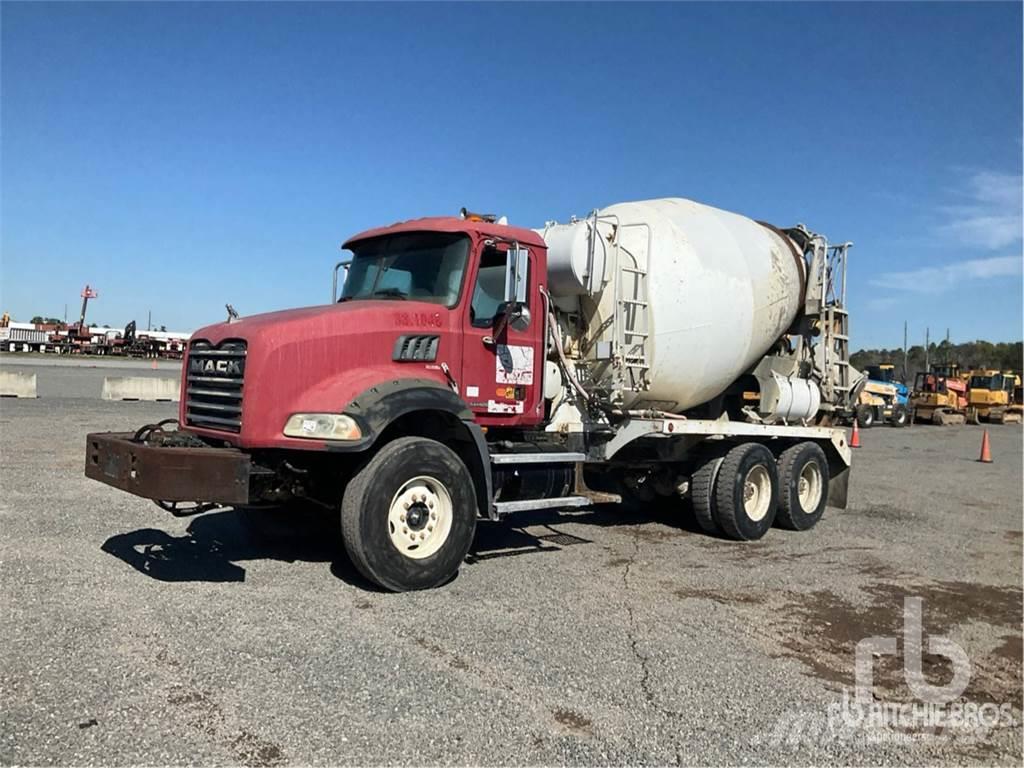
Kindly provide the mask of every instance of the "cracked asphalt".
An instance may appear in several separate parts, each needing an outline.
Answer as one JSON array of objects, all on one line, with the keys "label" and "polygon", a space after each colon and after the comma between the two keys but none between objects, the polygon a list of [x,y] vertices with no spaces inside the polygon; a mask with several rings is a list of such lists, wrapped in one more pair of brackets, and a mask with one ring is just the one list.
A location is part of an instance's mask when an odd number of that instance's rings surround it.
[{"label": "cracked asphalt", "polygon": [[[0,570],[2,574],[0,760],[4,764],[493,765],[702,764],[1021,764],[1022,429],[1016,425],[990,427],[994,464],[977,463],[981,427],[868,429],[854,458],[849,510],[831,510],[811,532],[772,530],[762,542],[739,544],[702,536],[685,505],[526,514],[501,525],[481,522],[472,553],[455,581],[435,591],[397,595],[380,593],[360,579],[337,546],[334,516],[216,511],[190,519],[175,519],[148,503],[84,478],[84,437],[89,431],[125,430],[175,415],[175,405],[98,401],[97,370],[0,359],[39,374],[40,400],[0,400]],[[904,599],[922,597],[924,634],[951,638],[970,658],[970,684],[954,703],[966,708],[1005,705],[1000,721],[988,730],[934,733],[917,727],[880,732],[835,732],[820,726],[853,683],[855,643],[869,636],[902,636]],[[899,658],[875,658],[875,700],[913,702]],[[925,678],[939,686],[953,673],[946,658],[925,652]]]}]

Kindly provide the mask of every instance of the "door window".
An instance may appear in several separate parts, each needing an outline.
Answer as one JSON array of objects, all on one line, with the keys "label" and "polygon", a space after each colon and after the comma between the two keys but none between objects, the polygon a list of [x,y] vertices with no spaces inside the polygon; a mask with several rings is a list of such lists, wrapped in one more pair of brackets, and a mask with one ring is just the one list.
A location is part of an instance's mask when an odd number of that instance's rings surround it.
[{"label": "door window", "polygon": [[[489,327],[493,325],[496,317],[500,314],[504,300],[507,255],[505,251],[492,248],[488,248],[483,251],[474,289],[470,310],[471,324],[475,327]],[[528,266],[527,285],[529,285],[529,268]]]}]

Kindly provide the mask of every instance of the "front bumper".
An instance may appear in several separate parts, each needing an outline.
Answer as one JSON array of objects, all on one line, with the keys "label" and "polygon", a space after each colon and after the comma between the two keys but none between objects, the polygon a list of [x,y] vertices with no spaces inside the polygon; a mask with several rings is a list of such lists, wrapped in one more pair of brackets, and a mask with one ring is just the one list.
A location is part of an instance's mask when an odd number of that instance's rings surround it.
[{"label": "front bumper", "polygon": [[163,445],[140,441],[134,433],[95,433],[87,435],[85,471],[87,477],[147,499],[172,502],[211,502],[236,505],[250,503],[250,478],[253,468],[248,455],[234,448],[196,447],[185,445]]}]

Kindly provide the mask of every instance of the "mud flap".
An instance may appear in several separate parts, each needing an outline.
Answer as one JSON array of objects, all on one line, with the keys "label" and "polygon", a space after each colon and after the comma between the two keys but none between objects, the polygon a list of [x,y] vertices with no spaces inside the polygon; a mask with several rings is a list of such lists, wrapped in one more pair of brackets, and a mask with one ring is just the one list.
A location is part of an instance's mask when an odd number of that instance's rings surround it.
[{"label": "mud flap", "polygon": [[827,502],[828,506],[840,509],[846,509],[847,505],[848,489],[850,470],[849,466],[843,468],[838,472],[831,475],[829,482],[829,492]]}]

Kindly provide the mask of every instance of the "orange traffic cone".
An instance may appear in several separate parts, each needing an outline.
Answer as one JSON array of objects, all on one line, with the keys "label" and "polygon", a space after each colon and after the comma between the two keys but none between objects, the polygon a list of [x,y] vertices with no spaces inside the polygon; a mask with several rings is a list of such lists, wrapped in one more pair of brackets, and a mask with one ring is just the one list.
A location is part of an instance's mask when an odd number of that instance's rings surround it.
[{"label": "orange traffic cone", "polygon": [[854,420],[853,425],[853,430],[851,438],[849,444],[851,448],[860,448],[860,437],[858,421]]},{"label": "orange traffic cone", "polygon": [[155,370],[158,368],[158,364],[156,359],[153,359],[153,360],[151,364],[151,368]]},{"label": "orange traffic cone", "polygon": [[986,429],[983,434],[980,457],[979,457],[978,461],[984,463],[992,463],[993,461],[991,454],[989,436],[987,429]]}]

